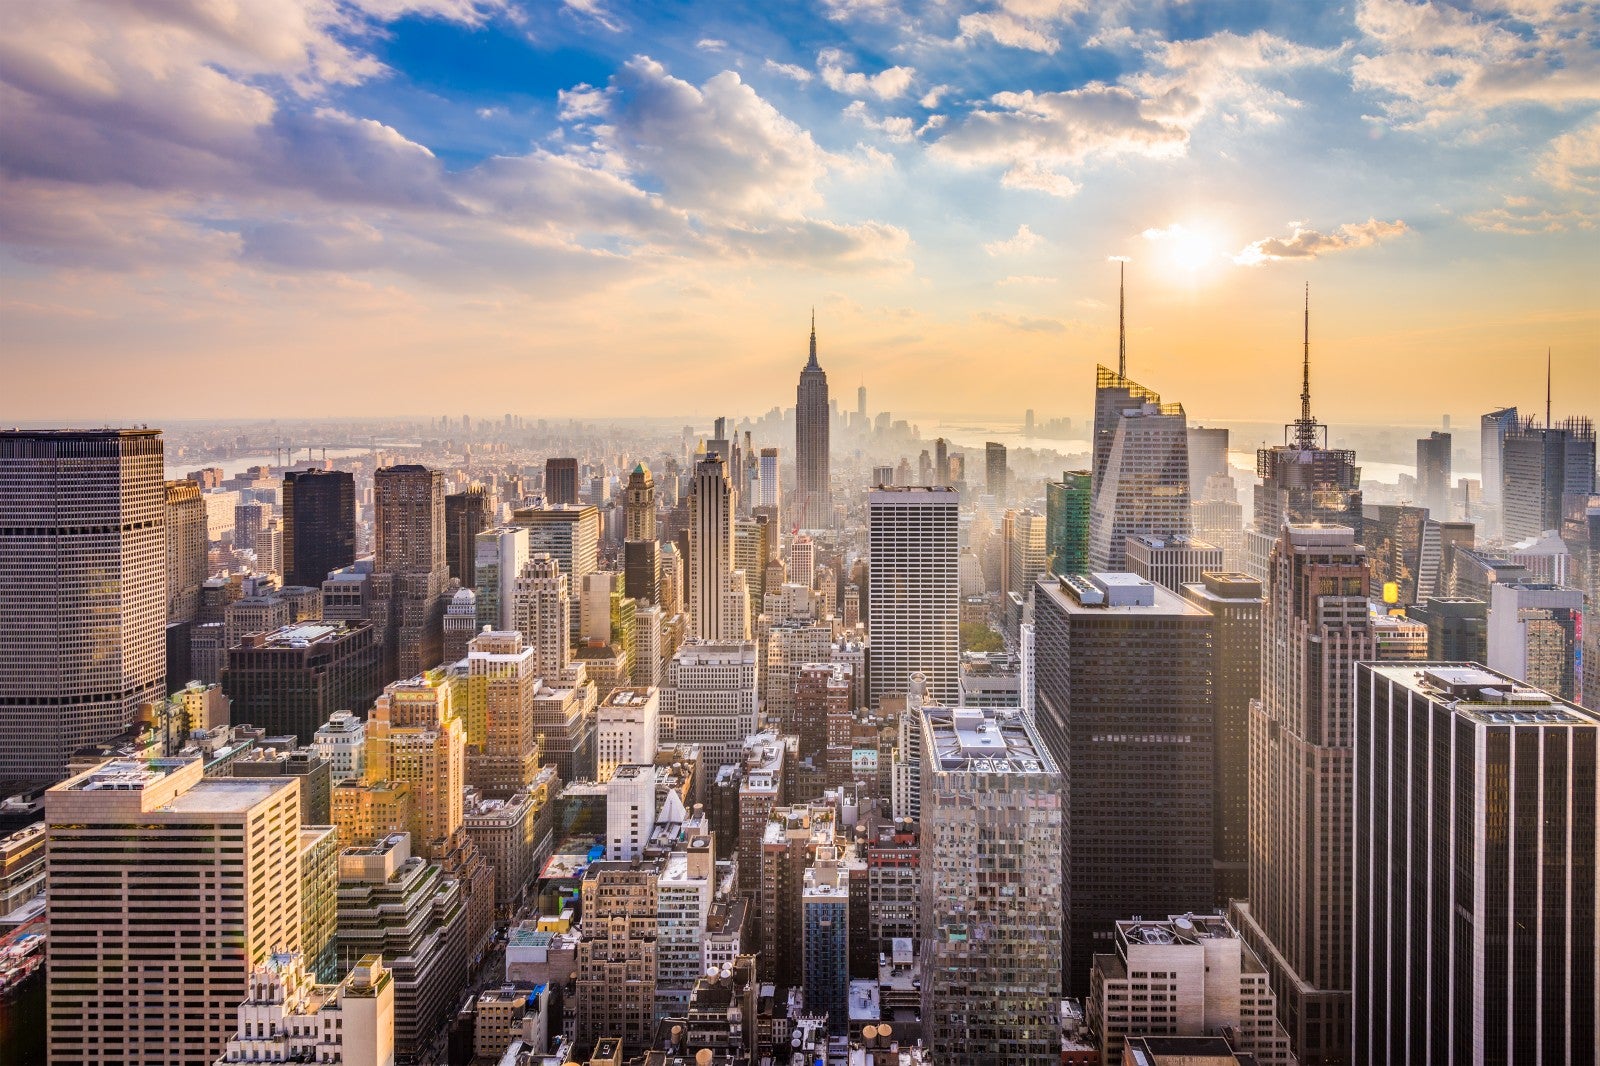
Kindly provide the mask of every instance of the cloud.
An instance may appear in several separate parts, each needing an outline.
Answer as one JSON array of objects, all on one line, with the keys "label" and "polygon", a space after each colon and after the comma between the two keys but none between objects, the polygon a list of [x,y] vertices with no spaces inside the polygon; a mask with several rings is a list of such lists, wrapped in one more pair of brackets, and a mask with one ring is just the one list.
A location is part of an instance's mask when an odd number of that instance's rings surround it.
[{"label": "cloud", "polygon": [[1600,100],[1600,9],[1590,2],[1488,4],[1476,10],[1465,10],[1439,3],[1398,0],[1361,0],[1354,21],[1364,37],[1350,65],[1353,87],[1379,97],[1386,118],[1402,128],[1428,127],[1469,119],[1500,108],[1522,105],[1561,107]]},{"label": "cloud", "polygon": [[728,42],[722,39],[710,38],[702,38],[696,42],[696,47],[700,50],[710,52],[720,52],[726,49]]},{"label": "cloud", "polygon": [[948,84],[939,84],[930,89],[919,99],[919,103],[923,108],[932,109],[938,107],[941,100],[948,94],[956,90],[956,86]]},{"label": "cloud", "polygon": [[1505,197],[1503,206],[1485,209],[1465,216],[1464,221],[1473,228],[1488,232],[1517,236],[1524,236],[1594,230],[1600,222],[1600,211],[1590,208],[1571,206],[1547,206],[1531,203],[1526,198]]},{"label": "cloud", "polygon": [[1029,252],[1038,246],[1044,240],[1025,224],[1021,224],[1013,237],[986,243],[982,246],[989,256],[1014,255]]},{"label": "cloud", "polygon": [[1059,279],[1051,276],[1033,275],[1011,275],[997,280],[996,285],[1001,287],[1020,286],[1054,285],[1059,283]]},{"label": "cloud", "polygon": [[768,58],[764,64],[764,69],[802,84],[810,82],[813,77],[811,71],[798,65],[778,62]]},{"label": "cloud", "polygon": [[913,121],[909,117],[892,116],[877,120],[870,115],[863,101],[856,100],[841,111],[843,115],[869,128],[883,133],[891,140],[898,142],[910,142],[913,136]]},{"label": "cloud", "polygon": [[606,91],[581,83],[573,88],[558,91],[558,117],[564,121],[571,121],[589,119],[604,115],[608,106]]},{"label": "cloud", "polygon": [[856,19],[878,22],[886,21],[899,10],[894,0],[822,0],[822,5],[830,19],[837,21]]},{"label": "cloud", "polygon": [[565,9],[594,22],[604,29],[612,33],[620,33],[624,28],[621,22],[598,0],[561,0]]},{"label": "cloud", "polygon": [[1066,331],[1066,323],[1057,319],[1034,316],[1008,314],[992,311],[980,311],[973,317],[982,322],[1021,332],[1050,333],[1061,333]]},{"label": "cloud", "polygon": [[1596,119],[1584,126],[1556,137],[1550,144],[1535,166],[1534,174],[1558,190],[1600,194],[1600,119]]},{"label": "cloud", "polygon": [[838,49],[830,48],[818,53],[818,67],[823,83],[836,92],[857,97],[872,95],[884,100],[896,99],[907,91],[915,75],[914,67],[894,66],[872,75],[848,71],[843,67],[844,53]]},{"label": "cloud", "polygon": [[1090,5],[1086,0],[999,0],[991,8],[962,15],[958,20],[959,34],[955,43],[965,46],[974,44],[986,37],[1003,46],[1052,55],[1060,49],[1060,41],[1053,35],[1058,24],[1088,9]]},{"label": "cloud", "polygon": [[1326,234],[1296,225],[1291,236],[1284,238],[1268,238],[1252,242],[1234,256],[1233,261],[1240,265],[1251,266],[1284,259],[1309,259],[1332,253],[1367,247],[1408,232],[1408,226],[1402,221],[1384,222],[1374,218],[1362,223],[1345,224]]}]

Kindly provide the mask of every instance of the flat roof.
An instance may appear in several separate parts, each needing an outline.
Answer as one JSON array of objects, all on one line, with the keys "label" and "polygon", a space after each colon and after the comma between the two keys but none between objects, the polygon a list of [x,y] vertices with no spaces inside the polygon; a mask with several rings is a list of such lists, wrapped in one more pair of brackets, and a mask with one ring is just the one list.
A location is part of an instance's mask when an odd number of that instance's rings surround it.
[{"label": "flat roof", "polygon": [[262,778],[206,778],[189,790],[177,796],[161,810],[177,812],[216,813],[237,813],[245,811],[271,798],[274,793],[289,786],[297,777],[287,776]]}]

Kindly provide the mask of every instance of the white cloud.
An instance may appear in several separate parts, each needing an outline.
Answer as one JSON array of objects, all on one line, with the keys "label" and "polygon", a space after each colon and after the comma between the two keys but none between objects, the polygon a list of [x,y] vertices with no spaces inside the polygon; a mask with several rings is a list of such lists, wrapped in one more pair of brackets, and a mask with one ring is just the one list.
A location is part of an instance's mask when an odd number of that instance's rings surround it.
[{"label": "white cloud", "polygon": [[583,83],[570,89],[558,91],[558,117],[564,121],[584,120],[601,116],[607,111],[608,103],[606,91]]},{"label": "white cloud", "polygon": [[609,32],[620,33],[624,27],[620,21],[602,4],[601,0],[561,0],[566,9],[592,21]]},{"label": "white cloud", "polygon": [[1535,166],[1535,174],[1558,190],[1600,193],[1600,119],[1595,119],[1584,126],[1556,137],[1550,144]]},{"label": "white cloud", "polygon": [[851,18],[877,22],[885,21],[898,11],[895,0],[823,0],[823,6],[829,18],[836,21],[843,21]]},{"label": "white cloud", "polygon": [[1081,186],[1065,175],[1044,167],[1033,161],[1026,160],[1014,164],[1002,175],[1001,182],[1004,187],[1040,192],[1061,198],[1070,198],[1080,190]]},{"label": "white cloud", "polygon": [[1004,46],[1053,55],[1060,49],[1059,41],[1035,25],[1004,12],[979,12],[962,16],[958,22],[961,42],[968,43],[986,35]]},{"label": "white cloud", "polygon": [[768,58],[764,64],[764,69],[801,84],[809,83],[813,77],[811,71],[798,65],[778,62]]},{"label": "white cloud", "polygon": [[1268,238],[1252,242],[1234,256],[1233,261],[1240,265],[1252,266],[1284,259],[1310,259],[1333,253],[1372,246],[1378,242],[1400,236],[1409,231],[1407,225],[1401,220],[1386,222],[1373,218],[1365,222],[1345,224],[1326,234],[1296,225],[1288,238]]},{"label": "white cloud", "polygon": [[983,246],[986,253],[992,257],[1027,253],[1042,243],[1043,239],[1031,230],[1027,224],[1021,224],[1015,234],[1009,238],[986,243]]},{"label": "white cloud", "polygon": [[919,104],[924,108],[930,109],[938,107],[941,100],[948,94],[956,90],[956,86],[948,84],[938,84],[928,91],[919,99]]},{"label": "white cloud", "polygon": [[713,52],[720,52],[726,49],[728,42],[722,39],[710,38],[703,38],[696,42],[696,47],[702,51]]},{"label": "white cloud", "polygon": [[1053,276],[1031,275],[1011,275],[997,280],[996,285],[1001,287],[1022,286],[1035,286],[1054,285],[1059,283],[1059,279]]},{"label": "white cloud", "polygon": [[847,71],[843,65],[845,55],[838,49],[830,48],[818,53],[818,67],[823,83],[836,92],[854,96],[874,95],[883,100],[895,99],[907,91],[915,75],[914,67],[894,66],[874,74]]},{"label": "white cloud", "polygon": [[898,142],[908,142],[912,139],[914,122],[909,117],[893,116],[877,119],[871,116],[863,101],[856,100],[841,111],[844,116],[869,128],[883,133],[892,140]]}]

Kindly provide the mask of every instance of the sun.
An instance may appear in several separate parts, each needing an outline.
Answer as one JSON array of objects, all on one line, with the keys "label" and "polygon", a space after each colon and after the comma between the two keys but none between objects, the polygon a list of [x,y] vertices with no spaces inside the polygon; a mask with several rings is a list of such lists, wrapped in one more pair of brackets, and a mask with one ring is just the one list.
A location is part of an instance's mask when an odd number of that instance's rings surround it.
[{"label": "sun", "polygon": [[1164,228],[1143,230],[1142,236],[1154,246],[1157,261],[1165,272],[1176,279],[1197,281],[1228,262],[1227,243],[1215,226],[1202,222],[1176,222]]}]

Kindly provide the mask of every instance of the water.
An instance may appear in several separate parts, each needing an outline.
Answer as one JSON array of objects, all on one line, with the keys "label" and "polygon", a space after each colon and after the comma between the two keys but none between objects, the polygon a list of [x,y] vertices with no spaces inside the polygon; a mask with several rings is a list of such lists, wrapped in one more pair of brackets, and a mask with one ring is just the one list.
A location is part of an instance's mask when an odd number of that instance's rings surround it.
[{"label": "water", "polygon": [[[228,478],[239,475],[252,466],[264,465],[273,466],[279,462],[279,456],[269,452],[236,456],[227,459],[169,458],[165,464],[165,477],[170,480],[180,479],[186,476],[189,472],[211,466],[221,466]],[[328,448],[325,455],[330,459],[370,456],[371,448],[359,447],[355,448]],[[296,454],[299,465],[306,463],[305,450],[301,449]],[[323,456],[322,449],[313,449],[313,460],[320,460]]]}]

